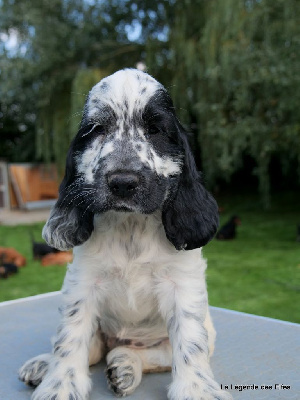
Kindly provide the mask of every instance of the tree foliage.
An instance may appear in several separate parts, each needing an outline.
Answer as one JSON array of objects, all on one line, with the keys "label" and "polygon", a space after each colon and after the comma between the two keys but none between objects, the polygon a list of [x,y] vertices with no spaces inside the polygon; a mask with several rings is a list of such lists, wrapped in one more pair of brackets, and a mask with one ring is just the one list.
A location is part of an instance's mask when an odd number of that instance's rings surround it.
[{"label": "tree foliage", "polygon": [[285,1],[281,0],[214,0],[210,1],[200,0],[192,1],[184,0],[176,3],[174,23],[170,38],[170,47],[172,58],[172,81],[173,95],[185,122],[190,123],[192,117],[196,118],[199,127],[198,136],[206,178],[211,186],[220,178],[230,180],[234,172],[241,168],[244,154],[250,155],[256,161],[256,168],[253,172],[258,176],[259,186],[265,205],[269,205],[270,185],[270,162],[274,156],[279,158],[286,173],[296,160],[300,167],[300,119],[297,110],[300,103],[300,93],[298,89],[300,82],[300,61],[299,57],[300,33],[300,26],[296,18],[300,11],[300,3],[296,0]]},{"label": "tree foliage", "polygon": [[[132,67],[143,58],[144,38],[154,36],[162,29],[159,22],[162,17],[159,11],[154,12],[152,3],[147,0],[139,2],[113,0],[108,2],[97,0],[92,2],[77,0],[22,0],[2,0],[0,4],[0,31],[2,40],[0,50],[2,56],[0,64],[1,100],[6,110],[21,109],[21,117],[25,122],[26,112],[30,112],[36,119],[35,127],[36,137],[35,155],[48,161],[53,159],[62,167],[64,158],[71,139],[77,131],[80,112],[86,96],[93,85],[106,73],[111,73],[120,68]],[[16,42],[12,48],[6,44],[12,37]],[[26,132],[32,140],[32,128]],[[144,24],[143,20],[149,17],[149,24]],[[14,152],[21,156],[17,145]],[[134,40],[130,40],[130,36],[136,36]],[[6,153],[5,148],[0,153]],[[17,131],[17,125],[13,128]]]},{"label": "tree foliage", "polygon": [[[270,186],[270,165],[275,156],[280,161],[286,174],[297,164],[300,173],[300,125],[298,109],[300,97],[299,86],[299,62],[300,26],[297,22],[300,6],[299,0],[155,0],[113,0],[109,1],[53,0],[0,0],[0,50],[1,110],[5,112],[5,138],[12,138],[6,150],[11,158],[14,146],[20,156],[25,136],[31,144],[28,149],[34,150],[32,138],[35,126],[37,156],[62,162],[71,139],[76,132],[85,98],[90,88],[104,75],[125,67],[134,67],[137,61],[145,60],[149,72],[165,84],[171,93],[183,123],[192,128],[192,142],[204,170],[207,183],[212,187],[221,180],[230,180],[234,174],[242,168],[246,156],[250,156],[256,166],[254,170],[265,205],[269,204]],[[7,39],[16,37],[16,45],[8,49]]]}]

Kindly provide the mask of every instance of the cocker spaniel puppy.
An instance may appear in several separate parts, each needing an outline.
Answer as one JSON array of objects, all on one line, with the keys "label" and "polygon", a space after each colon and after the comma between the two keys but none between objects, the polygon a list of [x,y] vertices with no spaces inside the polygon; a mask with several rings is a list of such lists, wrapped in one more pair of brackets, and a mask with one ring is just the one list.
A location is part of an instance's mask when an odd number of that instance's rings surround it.
[{"label": "cocker spaniel puppy", "polygon": [[87,400],[91,387],[88,366],[96,363],[105,355],[107,363],[106,373],[109,386],[118,397],[131,394],[141,381],[142,373],[172,370],[173,381],[168,390],[169,400],[227,400],[232,397],[215,382],[209,363],[209,357],[213,350],[215,334],[209,314],[205,278],[206,263],[201,254],[201,249],[215,234],[218,224],[218,209],[215,201],[203,186],[188,144],[186,135],[176,116],[172,102],[165,88],[148,74],[132,69],[124,69],[102,80],[89,93],[79,131],[71,144],[67,157],[65,175],[60,188],[59,198],[43,230],[43,236],[49,245],[61,250],[74,249],[74,261],[69,265],[63,287],[62,319],[53,342],[53,351],[28,361],[20,370],[20,379],[37,387],[32,396],[33,400]]}]

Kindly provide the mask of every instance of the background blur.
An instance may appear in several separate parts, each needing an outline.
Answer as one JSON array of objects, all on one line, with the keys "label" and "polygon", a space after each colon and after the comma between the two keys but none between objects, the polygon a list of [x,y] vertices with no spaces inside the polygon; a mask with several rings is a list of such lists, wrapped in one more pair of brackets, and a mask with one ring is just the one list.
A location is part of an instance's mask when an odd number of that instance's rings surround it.
[{"label": "background blur", "polygon": [[[0,0],[0,157],[9,163],[30,162],[55,163],[61,176],[68,145],[77,131],[86,97],[91,87],[103,77],[125,67],[143,68],[167,87],[172,97],[181,121],[188,131],[198,166],[203,171],[206,185],[215,195],[220,205],[222,224],[233,214],[238,214],[242,221],[236,241],[228,243],[213,242],[205,249],[207,257],[212,259],[212,268],[208,275],[208,284],[218,288],[211,296],[215,304],[290,320],[300,320],[296,313],[300,289],[300,243],[296,241],[300,235],[299,191],[300,181],[300,53],[300,2],[296,0],[150,0],[113,0],[109,1],[85,0]],[[232,290],[239,293],[239,300],[230,300]]]}]

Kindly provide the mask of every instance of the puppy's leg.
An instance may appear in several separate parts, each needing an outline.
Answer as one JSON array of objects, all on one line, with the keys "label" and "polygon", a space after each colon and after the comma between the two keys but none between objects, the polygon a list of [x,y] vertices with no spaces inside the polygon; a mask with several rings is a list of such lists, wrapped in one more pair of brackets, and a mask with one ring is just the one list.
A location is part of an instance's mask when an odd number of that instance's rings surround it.
[{"label": "puppy's leg", "polygon": [[168,268],[161,272],[158,278],[156,287],[159,306],[162,314],[166,321],[173,353],[172,371],[173,381],[169,388],[168,397],[171,400],[198,400],[202,399],[209,400],[228,400],[232,398],[228,392],[223,391],[214,379],[209,363],[208,335],[204,325],[205,318],[207,314],[207,294],[204,275],[204,271],[200,268],[196,269],[187,267],[182,269]]},{"label": "puppy's leg", "polygon": [[163,372],[167,372],[171,371],[172,367],[172,349],[169,340],[164,340],[161,344],[153,347],[142,349],[137,349],[136,351],[140,358],[142,362],[142,370],[144,374],[150,373]]},{"label": "puppy's leg", "polygon": [[[101,296],[95,288],[88,285],[86,281],[76,278],[76,271],[71,272],[69,271],[66,278],[65,283],[64,305],[61,309],[62,321],[53,342],[53,351],[50,358],[49,356],[47,368],[41,382],[35,391],[32,396],[32,400],[48,400],[52,399],[59,400],[84,400],[87,398],[91,385],[88,373],[89,362],[94,363],[98,361],[101,357],[103,348],[100,337],[95,335],[98,328],[98,324],[97,301]],[[23,380],[29,381],[29,379],[22,374]],[[91,343],[93,348],[90,350]]]},{"label": "puppy's leg", "polygon": [[204,326],[207,332],[208,338],[208,345],[209,357],[213,356],[215,344],[216,334],[210,314],[209,310],[207,310],[207,312],[204,323]]},{"label": "puppy's leg", "polygon": [[97,330],[93,337],[92,336],[89,352],[89,366],[95,365],[96,364],[100,361],[105,351],[105,345],[102,339],[100,330]]},{"label": "puppy's leg", "polygon": [[[42,354],[29,360],[23,365],[19,371],[19,376],[20,380],[26,383],[27,385],[35,387],[39,385],[43,379],[48,370],[50,361],[53,355],[49,353],[45,353],[47,354]],[[89,365],[94,365],[100,361],[103,353],[104,347],[103,340],[102,342],[100,331],[99,331],[92,337],[89,353]]]}]

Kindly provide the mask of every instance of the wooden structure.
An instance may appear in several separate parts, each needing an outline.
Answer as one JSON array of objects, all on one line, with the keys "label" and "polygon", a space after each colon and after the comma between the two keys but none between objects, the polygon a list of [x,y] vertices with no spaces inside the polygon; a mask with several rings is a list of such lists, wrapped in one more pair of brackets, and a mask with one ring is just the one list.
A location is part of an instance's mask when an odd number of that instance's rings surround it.
[{"label": "wooden structure", "polygon": [[[54,165],[36,164],[25,163],[17,164],[7,164],[5,170],[5,163],[0,163],[0,165],[4,172],[6,169],[6,179],[2,179],[4,184],[1,184],[1,174],[0,177],[0,208],[18,208],[30,210],[34,209],[51,207],[55,202],[58,196],[58,179],[56,167]],[[7,200],[1,202],[1,192],[2,194],[2,198]]]},{"label": "wooden structure", "polygon": [[9,208],[10,206],[9,186],[8,173],[7,164],[4,162],[0,162],[0,209],[3,208]]}]

